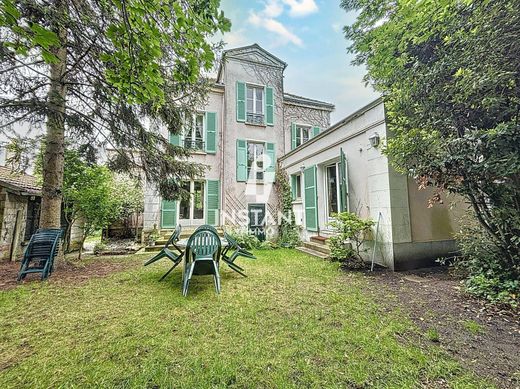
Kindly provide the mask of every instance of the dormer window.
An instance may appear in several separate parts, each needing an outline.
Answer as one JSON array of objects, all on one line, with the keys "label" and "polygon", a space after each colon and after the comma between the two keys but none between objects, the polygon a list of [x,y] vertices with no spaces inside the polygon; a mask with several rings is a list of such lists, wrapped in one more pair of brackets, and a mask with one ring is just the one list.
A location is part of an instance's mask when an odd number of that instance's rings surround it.
[{"label": "dormer window", "polygon": [[254,124],[264,125],[264,87],[246,84],[246,99],[247,103],[246,122]]}]

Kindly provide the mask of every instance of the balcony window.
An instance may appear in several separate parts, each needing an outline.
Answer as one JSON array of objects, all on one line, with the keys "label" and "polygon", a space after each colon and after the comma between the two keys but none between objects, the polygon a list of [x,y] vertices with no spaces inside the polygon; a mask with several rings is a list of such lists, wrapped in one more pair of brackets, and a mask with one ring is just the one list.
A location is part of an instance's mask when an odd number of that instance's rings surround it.
[{"label": "balcony window", "polygon": [[264,176],[264,166],[263,162],[264,148],[264,143],[258,143],[248,142],[247,147],[247,163],[248,177],[249,177],[255,180],[263,180]]},{"label": "balcony window", "polygon": [[194,115],[194,116],[191,122],[187,124],[186,132],[184,138],[184,147],[190,149],[199,151],[204,150],[204,115],[205,114],[201,113]]},{"label": "balcony window", "polygon": [[246,122],[254,124],[264,125],[264,88],[256,86],[246,85],[246,97],[247,103]]}]

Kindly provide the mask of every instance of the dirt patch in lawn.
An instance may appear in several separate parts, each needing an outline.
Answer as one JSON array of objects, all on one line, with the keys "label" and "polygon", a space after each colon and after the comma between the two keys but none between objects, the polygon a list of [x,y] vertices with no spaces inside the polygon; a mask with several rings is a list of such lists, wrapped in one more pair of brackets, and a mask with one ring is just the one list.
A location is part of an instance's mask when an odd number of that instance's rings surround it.
[{"label": "dirt patch in lawn", "polygon": [[371,292],[387,311],[394,310],[396,305],[408,312],[411,318],[424,333],[424,341],[436,344],[448,352],[465,367],[486,378],[503,388],[520,388],[520,312],[497,307],[465,294],[460,286],[460,280],[453,276],[444,268],[433,268],[418,271],[402,272],[376,271],[372,273],[367,272],[367,279],[372,285]]},{"label": "dirt patch in lawn", "polygon": [[[140,261],[130,260],[128,256],[116,258],[101,258],[103,257],[90,258],[80,262],[67,260],[58,262],[51,276],[49,277],[48,282],[57,282],[78,283],[83,282],[95,277],[103,277],[112,273],[122,271],[129,268],[141,265]],[[35,282],[40,282],[40,274],[28,274],[22,282],[17,282],[16,280],[20,266],[20,262],[0,262],[0,290],[5,290],[13,288],[21,284],[25,284]]]}]

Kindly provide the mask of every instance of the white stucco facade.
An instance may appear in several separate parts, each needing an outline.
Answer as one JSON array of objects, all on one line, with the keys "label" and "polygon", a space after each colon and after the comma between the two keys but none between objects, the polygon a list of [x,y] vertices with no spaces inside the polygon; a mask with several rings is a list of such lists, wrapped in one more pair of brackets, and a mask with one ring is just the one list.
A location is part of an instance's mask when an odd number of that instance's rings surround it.
[{"label": "white stucco facade", "polygon": [[[369,138],[377,135],[382,143],[391,136],[386,126],[384,106],[382,100],[378,99],[328,129],[315,138],[281,158],[281,165],[289,175],[297,175],[309,167],[316,166],[316,187],[318,228],[310,229],[306,220],[305,203],[305,190],[301,190],[302,196],[294,201],[293,205],[298,221],[302,226],[302,238],[307,241],[311,236],[319,234],[325,236],[332,233],[328,224],[330,217],[330,206],[328,196],[327,168],[339,162],[342,149],[346,157],[348,188],[347,192],[348,210],[364,218],[369,218],[378,223],[377,246],[375,253],[375,261],[392,269],[402,269],[421,266],[456,249],[452,234],[456,230],[457,212],[451,209],[448,201],[428,209],[428,194],[419,192],[413,182],[408,180],[406,176],[396,173],[379,147],[372,146]],[[372,240],[365,255],[370,259],[373,253],[374,240]],[[427,226],[423,226],[422,221],[430,221]],[[301,183],[303,189],[305,184],[302,176]],[[372,233],[376,236],[376,227]]]}]

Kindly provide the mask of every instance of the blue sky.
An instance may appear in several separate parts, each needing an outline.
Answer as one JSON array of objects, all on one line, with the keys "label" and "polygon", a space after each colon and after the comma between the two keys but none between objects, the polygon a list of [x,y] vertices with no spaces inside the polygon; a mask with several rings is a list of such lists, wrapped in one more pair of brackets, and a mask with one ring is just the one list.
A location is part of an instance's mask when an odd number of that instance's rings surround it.
[{"label": "blue sky", "polygon": [[352,23],[355,17],[353,13],[348,14],[338,6],[340,0],[221,0],[221,7],[227,17],[231,19],[232,27],[231,32],[224,34],[223,39],[227,44],[226,49],[256,43],[288,63],[285,73],[285,91],[330,102],[337,106],[331,118],[333,124],[379,96],[371,87],[365,87],[362,78],[365,73],[365,68],[351,65],[352,55],[347,53],[348,42],[343,35],[342,29],[344,25]]}]

